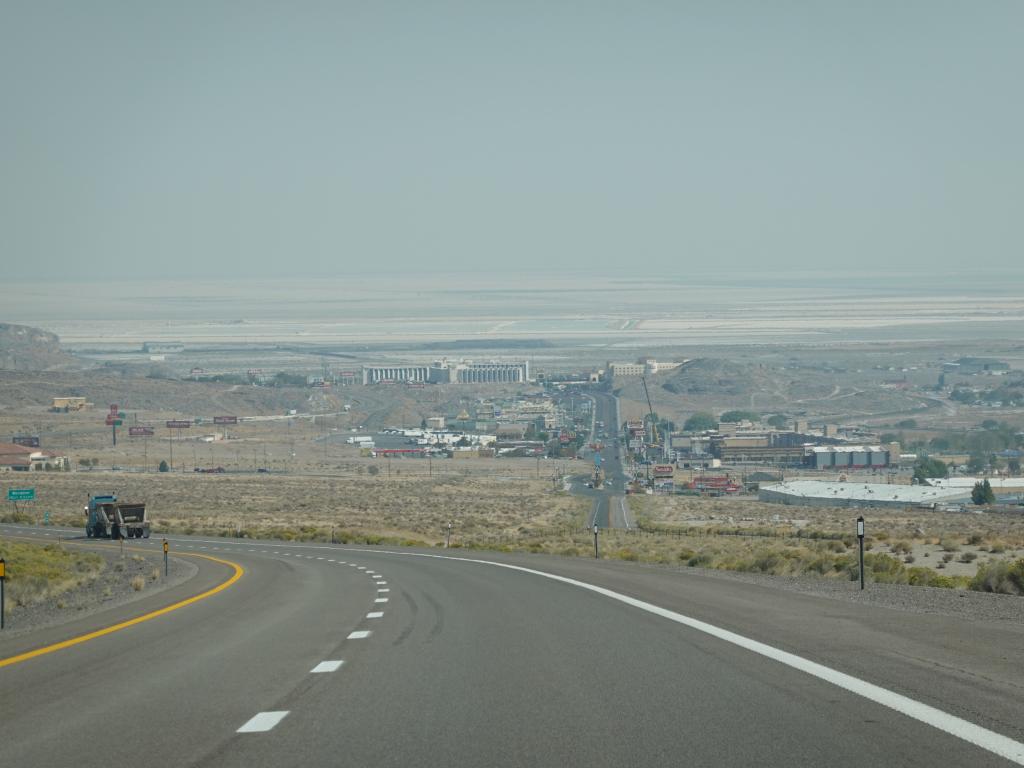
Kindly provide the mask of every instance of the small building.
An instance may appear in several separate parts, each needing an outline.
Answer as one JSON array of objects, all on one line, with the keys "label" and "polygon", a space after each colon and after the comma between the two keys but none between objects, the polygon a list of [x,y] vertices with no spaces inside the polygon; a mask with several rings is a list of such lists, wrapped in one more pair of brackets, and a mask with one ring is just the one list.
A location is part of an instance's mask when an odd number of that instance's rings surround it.
[{"label": "small building", "polygon": [[0,471],[36,471],[55,470],[66,471],[71,466],[68,457],[12,443],[13,444],[0,444]]},{"label": "small building", "polygon": [[70,396],[72,397],[54,397],[51,409],[54,412],[71,412],[80,411],[86,408],[90,405],[85,397]]}]

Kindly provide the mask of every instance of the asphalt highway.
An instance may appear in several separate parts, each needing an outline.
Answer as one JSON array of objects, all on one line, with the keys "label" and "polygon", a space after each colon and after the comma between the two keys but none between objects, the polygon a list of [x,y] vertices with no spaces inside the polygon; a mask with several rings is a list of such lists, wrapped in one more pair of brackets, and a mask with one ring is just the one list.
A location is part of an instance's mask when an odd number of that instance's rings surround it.
[{"label": "asphalt highway", "polygon": [[[785,592],[695,573],[584,559],[238,541],[171,537],[173,556],[207,555],[226,562],[198,559],[199,574],[178,588],[85,620],[0,642],[0,660],[204,592],[243,569],[241,578],[214,595],[116,632],[0,668],[0,760],[6,765],[35,766],[321,766],[839,765],[987,765],[1024,764],[1024,673],[1020,665],[1024,627],[904,613]],[[39,530],[0,526],[0,533],[43,536]],[[130,545],[158,548],[154,539]]]}]

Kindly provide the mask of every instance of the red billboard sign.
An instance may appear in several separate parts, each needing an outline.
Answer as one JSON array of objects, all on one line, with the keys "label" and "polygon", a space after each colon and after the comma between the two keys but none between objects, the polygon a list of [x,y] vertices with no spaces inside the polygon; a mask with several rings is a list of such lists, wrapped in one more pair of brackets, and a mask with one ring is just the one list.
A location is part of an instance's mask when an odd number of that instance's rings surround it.
[{"label": "red billboard sign", "polygon": [[186,429],[192,427],[192,422],[185,420],[169,420],[165,422],[168,429]]},{"label": "red billboard sign", "polygon": [[155,435],[152,427],[144,426],[131,426],[129,429],[129,437],[136,437],[140,436],[147,437]]},{"label": "red billboard sign", "polygon": [[213,423],[216,424],[233,425],[238,423],[238,416],[213,416]]}]

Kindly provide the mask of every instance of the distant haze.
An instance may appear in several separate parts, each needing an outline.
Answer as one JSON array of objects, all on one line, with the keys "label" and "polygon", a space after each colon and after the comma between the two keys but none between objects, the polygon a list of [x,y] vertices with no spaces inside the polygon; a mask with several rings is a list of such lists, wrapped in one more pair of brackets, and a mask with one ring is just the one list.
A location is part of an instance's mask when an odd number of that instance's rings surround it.
[{"label": "distant haze", "polygon": [[572,272],[662,274],[791,270],[995,274],[1017,269],[1024,251],[1024,98],[1024,2],[1002,2],[461,2],[0,2],[0,251],[7,280],[253,277],[415,272]]}]

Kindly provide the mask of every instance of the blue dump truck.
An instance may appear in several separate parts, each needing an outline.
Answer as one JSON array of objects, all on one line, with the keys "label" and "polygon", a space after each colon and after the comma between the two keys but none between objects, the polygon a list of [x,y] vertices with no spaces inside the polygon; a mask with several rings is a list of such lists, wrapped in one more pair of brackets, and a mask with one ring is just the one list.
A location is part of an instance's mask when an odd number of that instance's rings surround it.
[{"label": "blue dump truck", "polygon": [[85,529],[87,538],[108,538],[112,539],[133,538],[150,538],[150,524],[146,517],[146,505],[142,503],[130,503],[118,502],[116,494],[105,494],[103,495],[90,495],[88,504],[84,508],[86,519]]}]

